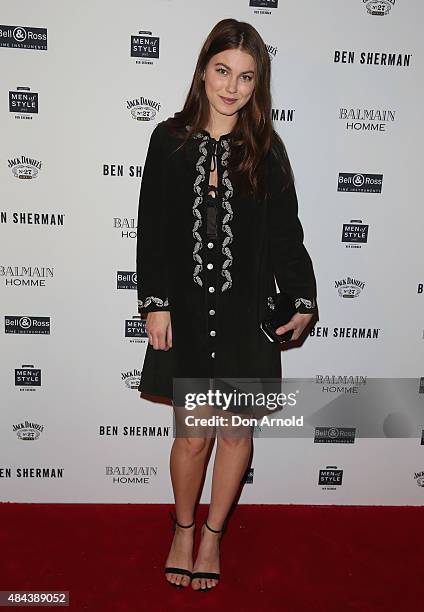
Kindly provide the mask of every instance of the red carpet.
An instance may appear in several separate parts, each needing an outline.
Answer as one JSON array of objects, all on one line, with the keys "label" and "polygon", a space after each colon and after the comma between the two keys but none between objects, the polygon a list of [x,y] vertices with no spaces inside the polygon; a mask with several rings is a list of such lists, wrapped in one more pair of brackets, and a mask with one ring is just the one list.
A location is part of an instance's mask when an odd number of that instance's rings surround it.
[{"label": "red carpet", "polygon": [[[422,534],[424,507],[304,506],[275,506],[239,505],[233,513],[221,545],[221,582],[214,590],[206,593],[195,592],[190,588],[178,590],[167,585],[162,570],[172,537],[171,522],[167,512],[174,506],[118,504],[7,504],[0,504],[1,535],[0,540],[2,563],[0,575],[0,590],[68,590],[70,594],[70,609],[109,612],[197,609],[208,610],[262,610],[330,612],[417,612],[423,610],[424,592],[423,569],[424,549]],[[197,515],[197,535],[208,507],[200,506]]]}]

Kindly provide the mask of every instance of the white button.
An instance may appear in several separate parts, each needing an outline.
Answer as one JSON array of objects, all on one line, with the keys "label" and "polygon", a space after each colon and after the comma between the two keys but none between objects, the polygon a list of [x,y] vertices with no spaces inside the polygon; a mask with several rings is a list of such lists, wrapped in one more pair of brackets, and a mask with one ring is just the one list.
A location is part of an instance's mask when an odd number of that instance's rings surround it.
[{"label": "white button", "polygon": [[216,314],[215,313],[215,311],[216,310],[213,309],[209,310],[209,314],[212,315]]},{"label": "white button", "polygon": [[207,266],[208,269],[213,269],[213,265],[212,263],[208,263]]},{"label": "white button", "polygon": [[212,286],[209,287],[209,292],[212,293],[215,291],[215,288]]},{"label": "white button", "polygon": [[212,358],[216,357],[215,356],[215,352],[212,352],[211,355]]},{"label": "white button", "polygon": [[214,244],[211,242],[210,241],[207,245],[209,249],[213,248]]},{"label": "white button", "polygon": [[215,330],[211,330],[210,333],[211,336],[215,336],[216,335],[216,331]]}]

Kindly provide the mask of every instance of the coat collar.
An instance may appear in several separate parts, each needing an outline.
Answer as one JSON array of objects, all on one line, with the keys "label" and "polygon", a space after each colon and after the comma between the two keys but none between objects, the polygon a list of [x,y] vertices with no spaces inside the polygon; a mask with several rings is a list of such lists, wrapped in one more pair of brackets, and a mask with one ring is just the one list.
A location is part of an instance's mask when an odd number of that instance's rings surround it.
[{"label": "coat collar", "polygon": [[[203,129],[199,129],[198,131],[193,133],[192,137],[195,138],[203,139],[209,141],[221,142],[224,141],[228,142],[232,139],[233,132],[230,132],[226,134],[221,135],[218,140],[214,139],[207,130]],[[190,125],[186,125],[186,129],[188,132],[191,126]]]}]

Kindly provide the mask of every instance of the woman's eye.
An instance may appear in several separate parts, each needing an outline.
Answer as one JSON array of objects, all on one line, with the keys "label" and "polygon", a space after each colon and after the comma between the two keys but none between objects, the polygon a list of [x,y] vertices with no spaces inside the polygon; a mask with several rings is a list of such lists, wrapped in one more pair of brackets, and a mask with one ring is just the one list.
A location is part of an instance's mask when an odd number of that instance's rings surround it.
[{"label": "woman's eye", "polygon": [[252,76],[248,75],[242,75],[247,78],[245,79],[249,81],[253,80],[252,79]]},{"label": "woman's eye", "polygon": [[219,68],[218,71],[218,72],[222,72],[220,73],[225,72],[227,71],[223,68]]}]

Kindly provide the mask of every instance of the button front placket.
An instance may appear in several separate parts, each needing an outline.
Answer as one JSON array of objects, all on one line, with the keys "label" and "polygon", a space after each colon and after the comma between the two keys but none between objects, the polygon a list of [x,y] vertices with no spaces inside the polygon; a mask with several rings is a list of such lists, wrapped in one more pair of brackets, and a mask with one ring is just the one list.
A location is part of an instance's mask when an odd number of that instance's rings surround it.
[{"label": "button front placket", "polygon": [[[207,317],[206,315],[207,327],[208,346],[210,369],[210,377],[214,376],[214,362],[216,351],[215,340],[217,332],[216,327],[216,313],[218,286],[218,277],[217,273],[218,269],[219,243],[219,212],[221,204],[219,187],[220,175],[218,160],[218,148],[221,144],[214,139],[210,141],[211,151],[207,158],[207,167],[209,170],[206,174],[204,197],[204,201],[206,205],[204,208],[206,232],[207,247],[205,264],[206,266],[206,285],[207,289],[206,296]],[[218,187],[213,186],[209,178],[216,167],[217,171],[217,181]]]}]

